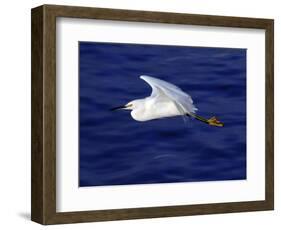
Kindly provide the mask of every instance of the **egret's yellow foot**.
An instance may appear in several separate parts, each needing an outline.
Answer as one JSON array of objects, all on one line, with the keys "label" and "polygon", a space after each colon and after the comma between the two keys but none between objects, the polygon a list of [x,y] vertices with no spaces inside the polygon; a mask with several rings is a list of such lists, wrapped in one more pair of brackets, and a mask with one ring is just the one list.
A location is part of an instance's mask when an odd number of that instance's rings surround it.
[{"label": "egret's yellow foot", "polygon": [[211,117],[211,118],[207,120],[208,124],[212,126],[215,126],[222,127],[225,125],[223,123],[219,121],[216,117]]}]

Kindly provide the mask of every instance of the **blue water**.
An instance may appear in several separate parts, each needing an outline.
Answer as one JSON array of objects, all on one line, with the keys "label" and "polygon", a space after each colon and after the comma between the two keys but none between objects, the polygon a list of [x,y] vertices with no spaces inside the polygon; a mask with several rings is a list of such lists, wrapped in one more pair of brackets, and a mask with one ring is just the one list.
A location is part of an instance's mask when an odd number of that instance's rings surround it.
[{"label": "blue water", "polygon": [[[159,183],[229,180],[246,179],[246,50],[242,49],[147,45],[85,42],[79,42],[79,49],[79,128],[79,186],[90,186]],[[185,123],[181,117],[155,120],[144,122],[137,122],[131,118],[129,111],[109,111],[112,107],[125,104],[133,99],[142,98],[150,95],[151,89],[144,81],[139,78],[140,75],[149,75],[173,83],[192,96],[199,115],[208,118],[215,116],[226,125],[222,128],[211,126],[196,120],[191,119]]]}]

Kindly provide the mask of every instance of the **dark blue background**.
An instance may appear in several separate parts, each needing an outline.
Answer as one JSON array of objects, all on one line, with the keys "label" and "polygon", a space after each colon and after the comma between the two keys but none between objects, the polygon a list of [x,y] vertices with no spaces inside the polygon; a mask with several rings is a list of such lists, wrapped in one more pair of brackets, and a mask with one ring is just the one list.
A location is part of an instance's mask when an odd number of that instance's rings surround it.
[{"label": "dark blue background", "polygon": [[[202,181],[246,179],[246,49],[190,47],[149,45],[79,42],[79,49],[79,99],[80,103],[79,116],[80,135],[79,144],[79,186],[135,184]],[[148,75],[168,81],[178,86],[192,97],[200,115],[209,118],[216,115],[226,126],[222,128],[209,126],[196,120],[190,119],[186,124],[181,117],[177,117],[143,122],[137,122],[131,118],[129,111],[109,111],[111,107],[125,104],[133,99],[142,98],[150,95],[151,91],[150,86],[138,77],[142,75]]]}]

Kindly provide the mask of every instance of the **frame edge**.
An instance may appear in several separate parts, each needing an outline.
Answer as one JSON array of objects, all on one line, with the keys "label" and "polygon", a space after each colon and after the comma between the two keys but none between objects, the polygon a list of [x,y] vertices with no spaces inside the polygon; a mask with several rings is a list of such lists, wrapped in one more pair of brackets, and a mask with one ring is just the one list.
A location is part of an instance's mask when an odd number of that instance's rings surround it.
[{"label": "frame edge", "polygon": [[32,103],[31,110],[31,220],[40,223],[44,223],[44,202],[43,195],[44,191],[43,184],[43,102],[43,36],[43,8],[44,7],[40,6],[31,10],[31,105]]},{"label": "frame edge", "polygon": [[266,165],[266,192],[265,190],[266,197],[266,201],[269,209],[274,211],[274,19],[267,21],[266,31],[265,36],[266,58],[265,56],[266,67],[265,78],[265,82],[266,102],[265,100],[266,115],[265,128],[266,132],[265,143]]},{"label": "frame edge", "polygon": [[32,38],[31,42],[32,64],[31,68],[32,72],[31,77],[32,91],[31,95],[32,107],[31,111],[32,117],[32,133],[31,138],[32,142],[31,165],[31,178],[32,182],[31,189],[31,220],[44,225],[48,224],[52,218],[56,215],[56,131],[56,56],[55,48],[56,34],[56,15],[52,13],[46,5],[42,5],[31,10]]}]

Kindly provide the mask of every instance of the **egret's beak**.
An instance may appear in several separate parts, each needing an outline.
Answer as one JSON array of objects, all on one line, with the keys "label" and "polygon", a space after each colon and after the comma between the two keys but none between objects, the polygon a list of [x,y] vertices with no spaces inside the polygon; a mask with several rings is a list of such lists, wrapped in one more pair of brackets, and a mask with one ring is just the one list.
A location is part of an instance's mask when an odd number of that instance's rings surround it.
[{"label": "egret's beak", "polygon": [[128,107],[125,105],[121,105],[123,106],[119,106],[109,109],[112,111],[114,111],[120,109],[125,109]]}]

